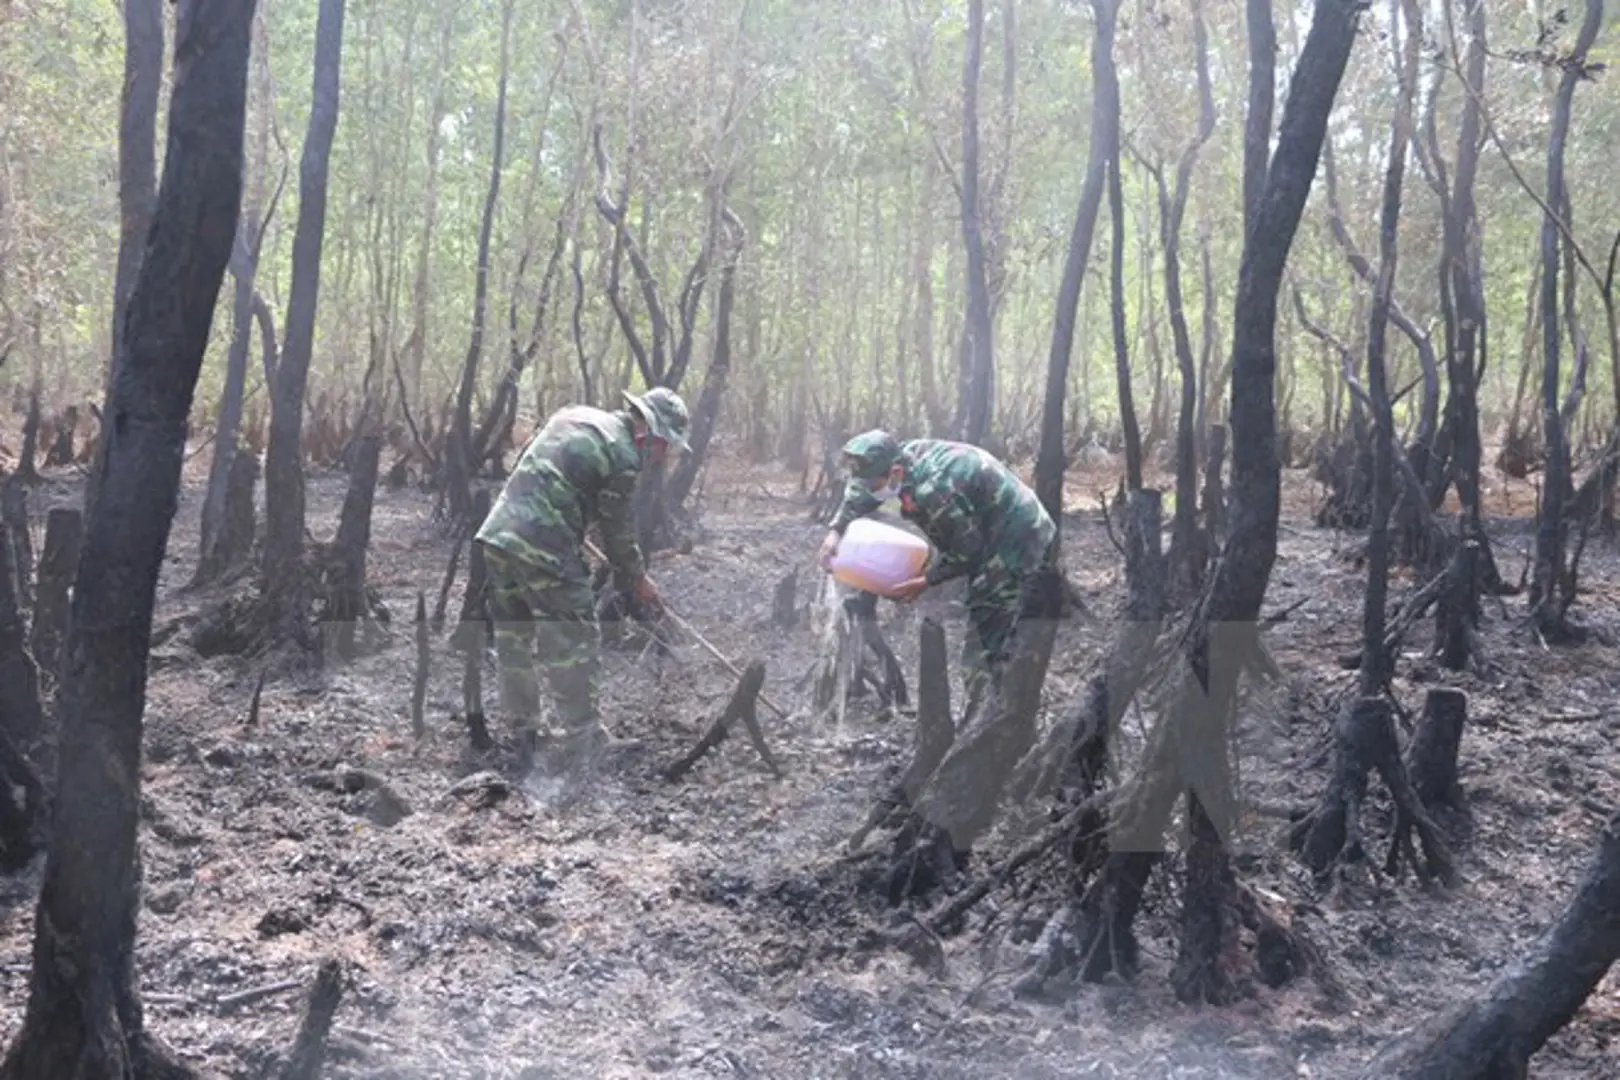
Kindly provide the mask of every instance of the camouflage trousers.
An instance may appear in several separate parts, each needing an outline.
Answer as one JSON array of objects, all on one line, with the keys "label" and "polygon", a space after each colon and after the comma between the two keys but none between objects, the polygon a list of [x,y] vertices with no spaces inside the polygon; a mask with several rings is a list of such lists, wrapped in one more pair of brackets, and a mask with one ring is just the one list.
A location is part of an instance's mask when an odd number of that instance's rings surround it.
[{"label": "camouflage trousers", "polygon": [[1018,552],[995,554],[969,576],[964,599],[968,625],[963,641],[962,658],[964,681],[969,700],[979,697],[988,686],[998,683],[1010,657],[1020,620],[1031,618],[1054,618],[1061,588],[1058,558],[1059,545],[1054,537],[1044,548],[1026,555]]},{"label": "camouflage trousers", "polygon": [[536,728],[540,708],[539,687],[534,665],[535,652],[546,672],[560,725],[569,734],[585,734],[598,720],[600,635],[589,574],[581,557],[575,552],[559,577],[502,549],[485,544],[484,551],[488,574],[485,597],[493,627],[501,677],[501,704],[504,713],[521,733]]}]

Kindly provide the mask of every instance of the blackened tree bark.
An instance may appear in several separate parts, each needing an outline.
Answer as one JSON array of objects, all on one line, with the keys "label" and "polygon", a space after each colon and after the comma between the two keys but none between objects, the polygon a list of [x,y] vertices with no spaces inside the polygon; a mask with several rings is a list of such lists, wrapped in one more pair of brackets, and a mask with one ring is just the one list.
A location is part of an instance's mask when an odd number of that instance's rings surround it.
[{"label": "blackened tree bark", "polygon": [[1157,185],[1167,304],[1181,381],[1180,406],[1176,444],[1176,500],[1169,557],[1172,594],[1183,600],[1193,596],[1201,586],[1209,554],[1198,527],[1197,417],[1199,398],[1198,370],[1184,309],[1180,256],[1181,228],[1188,197],[1192,172],[1202,148],[1213,133],[1216,120],[1209,70],[1207,33],[1200,1],[1193,4],[1195,63],[1199,91],[1200,115],[1198,130],[1178,161],[1173,193],[1168,189],[1162,169],[1155,167],[1153,173]]},{"label": "blackened tree bark", "polygon": [[172,1077],[189,1075],[145,1028],[133,970],[139,879],[137,832],[143,707],[154,598],[178,495],[189,410],[235,232],[241,192],[243,126],[253,4],[183,0],[179,8],[165,169],[149,240],[131,292],[101,452],[105,483],[88,525],[75,584],[65,675],[59,697],[61,726],[55,809],[35,926],[32,979],[24,1023],[0,1070],[6,1078]]},{"label": "blackened tree bark", "polygon": [[1394,671],[1385,636],[1388,577],[1391,560],[1390,523],[1394,483],[1394,419],[1384,357],[1397,263],[1397,242],[1406,157],[1414,105],[1423,28],[1419,0],[1390,0],[1390,26],[1397,29],[1405,12],[1404,41],[1396,59],[1400,85],[1392,126],[1382,204],[1379,255],[1367,335],[1367,386],[1363,391],[1349,371],[1345,372],[1354,392],[1363,399],[1372,420],[1373,468],[1367,563],[1369,578],[1364,600],[1362,654],[1357,701],[1344,711],[1335,728],[1335,761],[1331,780],[1318,808],[1295,830],[1293,839],[1314,871],[1324,874],[1339,862],[1362,859],[1360,812],[1370,771],[1377,770],[1392,793],[1398,811],[1387,866],[1395,869],[1403,853],[1411,850],[1410,831],[1416,829],[1428,861],[1415,867],[1421,875],[1451,878],[1450,857],[1414,790],[1399,752],[1389,706],[1382,696]]},{"label": "blackened tree bark", "polygon": [[[1575,42],[1565,62],[1554,105],[1547,160],[1547,190],[1541,234],[1541,306],[1543,337],[1543,435],[1545,443],[1545,476],[1536,538],[1535,567],[1528,600],[1538,630],[1546,640],[1560,642],[1580,639],[1585,635],[1567,621],[1566,614],[1574,599],[1574,583],[1566,573],[1566,500],[1570,479],[1570,459],[1559,387],[1560,378],[1559,263],[1561,235],[1556,214],[1567,205],[1564,159],[1576,82],[1587,76],[1585,60],[1603,21],[1604,0],[1587,0],[1586,12]],[[1565,289],[1574,289],[1572,273]]]},{"label": "blackened tree bark", "polygon": [[1525,1078],[1529,1059],[1551,1036],[1571,1021],[1620,955],[1620,815],[1614,816],[1604,829],[1598,851],[1565,910],[1479,997],[1448,1008],[1431,1021],[1403,1035],[1374,1060],[1363,1074],[1368,1080],[1453,1080],[1457,1078]]},{"label": "blackened tree bark", "polygon": [[[1135,850],[1115,850],[1104,870],[1105,881],[1123,882],[1140,872],[1139,855],[1162,836],[1179,785],[1186,780],[1190,831],[1181,944],[1173,981],[1182,1000],[1229,1001],[1239,990],[1230,953],[1236,948],[1239,894],[1220,826],[1233,821],[1230,781],[1223,768],[1240,673],[1253,662],[1258,643],[1258,619],[1276,554],[1280,501],[1280,465],[1276,450],[1275,335],[1278,296],[1287,259],[1315,174],[1329,116],[1356,34],[1361,5],[1353,0],[1320,0],[1291,81],[1277,142],[1246,238],[1234,306],[1231,409],[1232,477],[1226,543],[1205,604],[1188,638],[1187,665],[1172,713],[1160,727],[1163,745],[1175,757],[1154,756],[1147,764],[1125,828]],[[1262,141],[1257,113],[1250,111],[1248,139]],[[1265,65],[1256,65],[1250,79],[1264,78]]]},{"label": "blackened tree bark", "polygon": [[71,585],[79,559],[82,539],[82,513],[74,508],[56,507],[49,510],[43,550],[40,558],[35,608],[30,634],[31,650],[40,670],[49,673],[54,680],[60,676],[59,666],[69,624]]},{"label": "blackened tree bark", "polygon": [[24,867],[40,849],[47,811],[44,787],[39,774],[42,744],[45,728],[40,700],[38,672],[29,650],[15,587],[14,556],[6,526],[0,524],[0,871],[11,873]]},{"label": "blackened tree bark", "polygon": [[1109,173],[1108,181],[1111,224],[1110,304],[1116,383],[1122,428],[1126,469],[1126,483],[1131,491],[1142,490],[1142,440],[1132,392],[1126,311],[1124,272],[1125,238],[1125,216],[1122,191],[1120,134],[1117,121],[1110,131],[1111,139],[1108,147]]},{"label": "blackened tree bark", "polygon": [[321,0],[317,21],[310,118],[300,164],[299,213],[293,242],[291,283],[283,349],[277,366],[272,405],[271,429],[265,468],[266,524],[263,591],[265,603],[263,623],[267,644],[286,637],[305,647],[310,643],[306,617],[308,589],[304,564],[305,494],[301,449],[304,406],[319,293],[330,153],[339,113],[340,76],[345,0]]},{"label": "blackened tree bark", "polygon": [[1035,492],[1050,516],[1061,527],[1063,477],[1066,467],[1065,401],[1078,305],[1109,165],[1109,149],[1118,141],[1119,97],[1113,52],[1119,0],[1091,0],[1096,23],[1092,49],[1093,109],[1087,170],[1066,256],[1058,297],[1046,381],[1039,449],[1034,478]]},{"label": "blackened tree bark", "polygon": [[[232,334],[217,413],[212,460],[200,520],[200,552],[192,585],[201,585],[217,578],[228,565],[227,554],[218,550],[220,536],[225,523],[229,483],[237,453],[247,371],[254,324],[255,279],[264,240],[284,186],[285,167],[266,206],[265,183],[268,174],[272,123],[270,116],[273,94],[267,53],[268,43],[261,29],[257,57],[257,81],[263,113],[257,134],[255,179],[238,231],[230,269],[234,280],[232,311]],[[270,332],[266,348],[273,353],[274,331]]]},{"label": "blackened tree bark", "polygon": [[[111,354],[103,390],[109,400],[116,373],[126,307],[153,218],[156,195],[156,125],[164,57],[163,6],[161,0],[127,0],[123,5],[126,47],[119,133],[119,176],[120,240],[115,272],[111,335]],[[94,504],[101,479],[98,458],[88,479],[85,496],[87,512]]]},{"label": "blackened tree bark", "polygon": [[1270,145],[1274,110],[1276,37],[1271,0],[1245,0],[1250,76],[1244,146],[1242,184],[1245,235],[1252,231],[1259,209],[1259,203],[1266,181],[1271,154]]},{"label": "blackened tree bark", "polygon": [[471,333],[458,387],[454,416],[445,451],[445,498],[450,522],[457,526],[466,520],[471,508],[471,480],[477,463],[473,461],[471,406],[481,358],[487,309],[488,275],[493,222],[499,197],[503,160],[507,93],[510,64],[510,38],[515,5],[514,0],[507,0],[502,6],[501,47],[490,176],[483,207],[478,242]]},{"label": "blackened tree bark", "polygon": [[968,22],[963,79],[963,176],[959,194],[965,253],[967,303],[963,350],[967,370],[960,382],[961,394],[958,405],[958,427],[962,440],[981,446],[990,434],[994,385],[993,329],[982,216],[978,93],[982,61],[985,14],[983,0],[968,0]]},{"label": "blackened tree bark", "polygon": [[693,415],[689,451],[684,455],[671,475],[666,488],[667,507],[673,512],[681,509],[705,460],[729,377],[731,358],[731,326],[735,297],[735,278],[746,237],[743,223],[727,208],[722,214],[729,237],[725,239],[726,253],[721,268],[714,322],[714,344],[711,358]]}]

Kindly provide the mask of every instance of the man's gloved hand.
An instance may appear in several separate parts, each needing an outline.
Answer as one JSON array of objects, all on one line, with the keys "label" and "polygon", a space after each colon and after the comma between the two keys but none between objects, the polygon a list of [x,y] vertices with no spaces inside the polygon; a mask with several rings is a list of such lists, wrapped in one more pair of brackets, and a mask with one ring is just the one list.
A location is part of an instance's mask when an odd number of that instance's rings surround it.
[{"label": "man's gloved hand", "polygon": [[633,590],[633,594],[637,602],[655,614],[662,614],[664,609],[660,594],[656,586],[650,578],[644,574],[636,581]]},{"label": "man's gloved hand", "polygon": [[836,554],[841,538],[840,534],[834,530],[829,530],[820,547],[818,554],[818,564],[822,569],[827,570],[832,559]]}]

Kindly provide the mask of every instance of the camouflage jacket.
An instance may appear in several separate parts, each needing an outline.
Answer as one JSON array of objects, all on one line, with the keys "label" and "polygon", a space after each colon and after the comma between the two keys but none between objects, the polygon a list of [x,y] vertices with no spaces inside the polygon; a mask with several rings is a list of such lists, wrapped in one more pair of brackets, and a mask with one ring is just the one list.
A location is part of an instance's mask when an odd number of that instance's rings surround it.
[{"label": "camouflage jacket", "polygon": [[632,498],[642,459],[634,444],[628,414],[571,405],[556,412],[530,440],[476,537],[525,561],[549,576],[562,577],[578,572],[578,558],[588,524],[598,523],[605,552],[623,586],[641,576],[644,559],[637,543]]},{"label": "camouflage jacket", "polygon": [[[1006,465],[987,452],[969,444],[933,439],[914,439],[901,444],[901,462],[906,470],[899,494],[903,518],[919,526],[939,554],[926,574],[930,585],[982,570],[994,557],[1016,568],[1031,567],[1040,559],[1056,534],[1055,525],[1035,495]],[[882,504],[861,480],[852,478],[846,485],[842,505],[831,526],[840,533],[855,519],[875,512]]]}]

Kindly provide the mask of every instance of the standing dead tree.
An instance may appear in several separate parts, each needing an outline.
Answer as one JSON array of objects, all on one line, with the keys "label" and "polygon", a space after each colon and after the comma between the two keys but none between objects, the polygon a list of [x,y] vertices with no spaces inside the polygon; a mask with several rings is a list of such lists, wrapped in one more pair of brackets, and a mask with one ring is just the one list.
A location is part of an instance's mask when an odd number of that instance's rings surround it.
[{"label": "standing dead tree", "polygon": [[1048,362],[1038,456],[1035,471],[1035,491],[1048,513],[1061,529],[1063,478],[1067,463],[1065,449],[1065,401],[1076,323],[1076,314],[1110,161],[1110,148],[1118,142],[1119,87],[1112,55],[1119,0],[1091,0],[1096,22],[1092,48],[1093,110],[1087,168],[1059,288],[1051,347]]},{"label": "standing dead tree", "polygon": [[[1180,950],[1172,980],[1181,1000],[1224,1004],[1243,992],[1245,961],[1240,950],[1240,923],[1254,931],[1262,977],[1273,983],[1284,981],[1305,962],[1286,931],[1237,883],[1221,826],[1234,822],[1232,780],[1227,773],[1228,737],[1242,672],[1260,664],[1259,615],[1276,553],[1280,500],[1280,464],[1276,453],[1275,334],[1278,296],[1289,252],[1315,175],[1328,117],[1353,44],[1362,6],[1354,0],[1320,0],[1293,74],[1274,151],[1252,198],[1234,311],[1231,389],[1232,477],[1224,553],[1187,630],[1181,660],[1168,674],[1172,704],[1153,729],[1142,765],[1113,816],[1106,855],[1092,855],[1099,872],[1086,886],[1088,907],[1106,917],[1083,929],[1080,956],[1112,955],[1109,943],[1127,935],[1176,802],[1186,793],[1189,830]],[[1267,0],[1250,0],[1250,19],[1268,32],[1251,35],[1251,90],[1271,77],[1270,20]],[[1254,94],[1265,108],[1251,108],[1246,127],[1246,147],[1269,146],[1269,94]],[[1093,977],[1111,968],[1096,963]]]},{"label": "standing dead tree", "polygon": [[[200,553],[192,585],[201,585],[216,580],[244,553],[239,536],[227,536],[232,483],[243,478],[234,471],[237,456],[244,451],[238,446],[251,341],[253,336],[255,300],[263,303],[254,286],[265,238],[284,189],[287,173],[285,159],[274,189],[266,202],[264,189],[269,167],[269,146],[272,130],[273,90],[270,76],[267,41],[261,30],[257,55],[257,82],[263,112],[257,138],[257,171],[239,226],[230,269],[235,284],[232,305],[232,331],[215,424],[213,453],[200,520]],[[267,363],[275,345],[273,329],[263,341]]]},{"label": "standing dead tree", "polygon": [[[1391,548],[1389,528],[1393,495],[1394,420],[1384,355],[1397,262],[1397,235],[1422,36],[1422,15],[1418,0],[1391,0],[1390,27],[1399,27],[1404,12],[1404,46],[1397,46],[1397,69],[1400,81],[1383,192],[1379,255],[1367,339],[1367,385],[1364,390],[1348,372],[1351,387],[1372,418],[1373,467],[1367,565],[1369,579],[1364,601],[1363,644],[1357,700],[1348,705],[1336,724],[1333,774],[1319,807],[1294,829],[1292,840],[1316,874],[1324,874],[1341,862],[1361,860],[1361,808],[1367,793],[1367,774],[1376,769],[1393,795],[1397,810],[1386,869],[1393,873],[1407,854],[1420,875],[1450,881],[1453,875],[1448,852],[1410,782],[1394,731],[1393,710],[1384,695],[1393,671],[1392,658],[1385,649],[1386,609]],[[1416,830],[1426,859],[1419,863],[1409,834]]]},{"label": "standing dead tree", "polygon": [[[1575,576],[1567,552],[1566,490],[1570,485],[1570,459],[1565,418],[1559,393],[1561,332],[1559,319],[1560,241],[1559,215],[1568,205],[1565,175],[1565,147],[1569,132],[1575,84],[1592,76],[1585,61],[1603,22],[1603,0],[1587,0],[1586,13],[1565,64],[1555,100],[1547,156],[1547,189],[1541,233],[1541,307],[1543,334],[1542,421],[1545,444],[1545,473],[1535,547],[1535,567],[1528,598],[1533,620],[1542,639],[1558,643],[1577,642],[1585,638],[1585,631],[1569,622],[1566,615],[1576,596]],[[1571,271],[1563,287],[1574,289],[1575,279]],[[1583,380],[1578,370],[1575,384]]]},{"label": "standing dead tree", "polygon": [[960,439],[981,446],[990,435],[994,385],[993,328],[982,213],[984,209],[981,193],[980,144],[978,99],[983,50],[985,14],[983,0],[968,0],[968,17],[963,74],[962,135],[962,180],[958,188],[961,222],[964,243],[967,303],[964,326],[963,357],[965,362],[960,381],[957,425]]},{"label": "standing dead tree", "polygon": [[1184,309],[1180,256],[1181,228],[1189,193],[1191,177],[1200,152],[1214,132],[1216,117],[1209,70],[1208,38],[1201,2],[1194,2],[1192,15],[1199,100],[1199,129],[1178,160],[1173,192],[1167,184],[1162,167],[1150,165],[1157,189],[1166,296],[1181,382],[1180,408],[1176,444],[1176,496],[1169,557],[1171,595],[1185,602],[1197,595],[1210,557],[1210,542],[1198,526],[1197,415],[1200,398],[1197,367]]},{"label": "standing dead tree", "polygon": [[291,280],[283,350],[278,362],[272,398],[271,431],[265,466],[266,519],[262,587],[262,644],[267,646],[289,640],[304,648],[312,644],[307,623],[309,585],[304,559],[306,520],[304,479],[301,452],[304,408],[320,285],[320,270],[326,211],[328,170],[340,103],[340,78],[345,0],[321,0],[317,19],[310,118],[300,163],[299,208],[293,243]]},{"label": "standing dead tree", "polygon": [[165,169],[145,253],[131,291],[101,451],[104,483],[88,522],[74,589],[65,673],[59,697],[61,731],[49,849],[34,927],[33,965],[26,1016],[0,1070],[8,1078],[181,1077],[191,1075],[145,1027],[134,976],[135,931],[140,889],[137,834],[143,711],[155,593],[178,496],[188,417],[237,223],[241,193],[242,145],[253,3],[220,4],[183,0],[179,7]]},{"label": "standing dead tree", "polygon": [[[120,220],[119,248],[115,271],[111,335],[111,356],[103,386],[104,396],[109,402],[116,377],[127,305],[151,227],[157,194],[156,125],[162,86],[165,42],[162,0],[130,0],[122,6],[125,31],[124,75],[119,126],[119,198]],[[85,493],[86,514],[94,507],[102,476],[99,456],[93,462]],[[104,443],[106,435],[104,423],[97,440]]]},{"label": "standing dead tree", "polygon": [[444,480],[440,502],[453,526],[462,522],[471,511],[471,483],[475,467],[471,411],[483,346],[487,304],[490,250],[495,212],[499,197],[503,162],[512,26],[516,0],[504,0],[501,10],[501,44],[490,174],[479,228],[470,337],[455,400],[455,408],[443,458]]},{"label": "standing dead tree", "polygon": [[[700,302],[707,282],[719,214],[711,214],[709,228],[685,277],[674,309],[680,325],[672,347],[670,341],[672,327],[664,293],[628,223],[628,183],[619,190],[617,202],[612,193],[612,175],[599,124],[591,132],[599,183],[594,202],[601,217],[613,230],[614,237],[607,296],[645,386],[664,386],[677,391],[690,363]],[[655,550],[668,535],[663,467],[644,468],[636,497],[638,530],[643,551]],[[621,291],[619,276],[621,254],[628,260],[643,300],[651,329],[651,342],[644,340]],[[710,191],[717,194],[718,189],[711,179]]]}]

